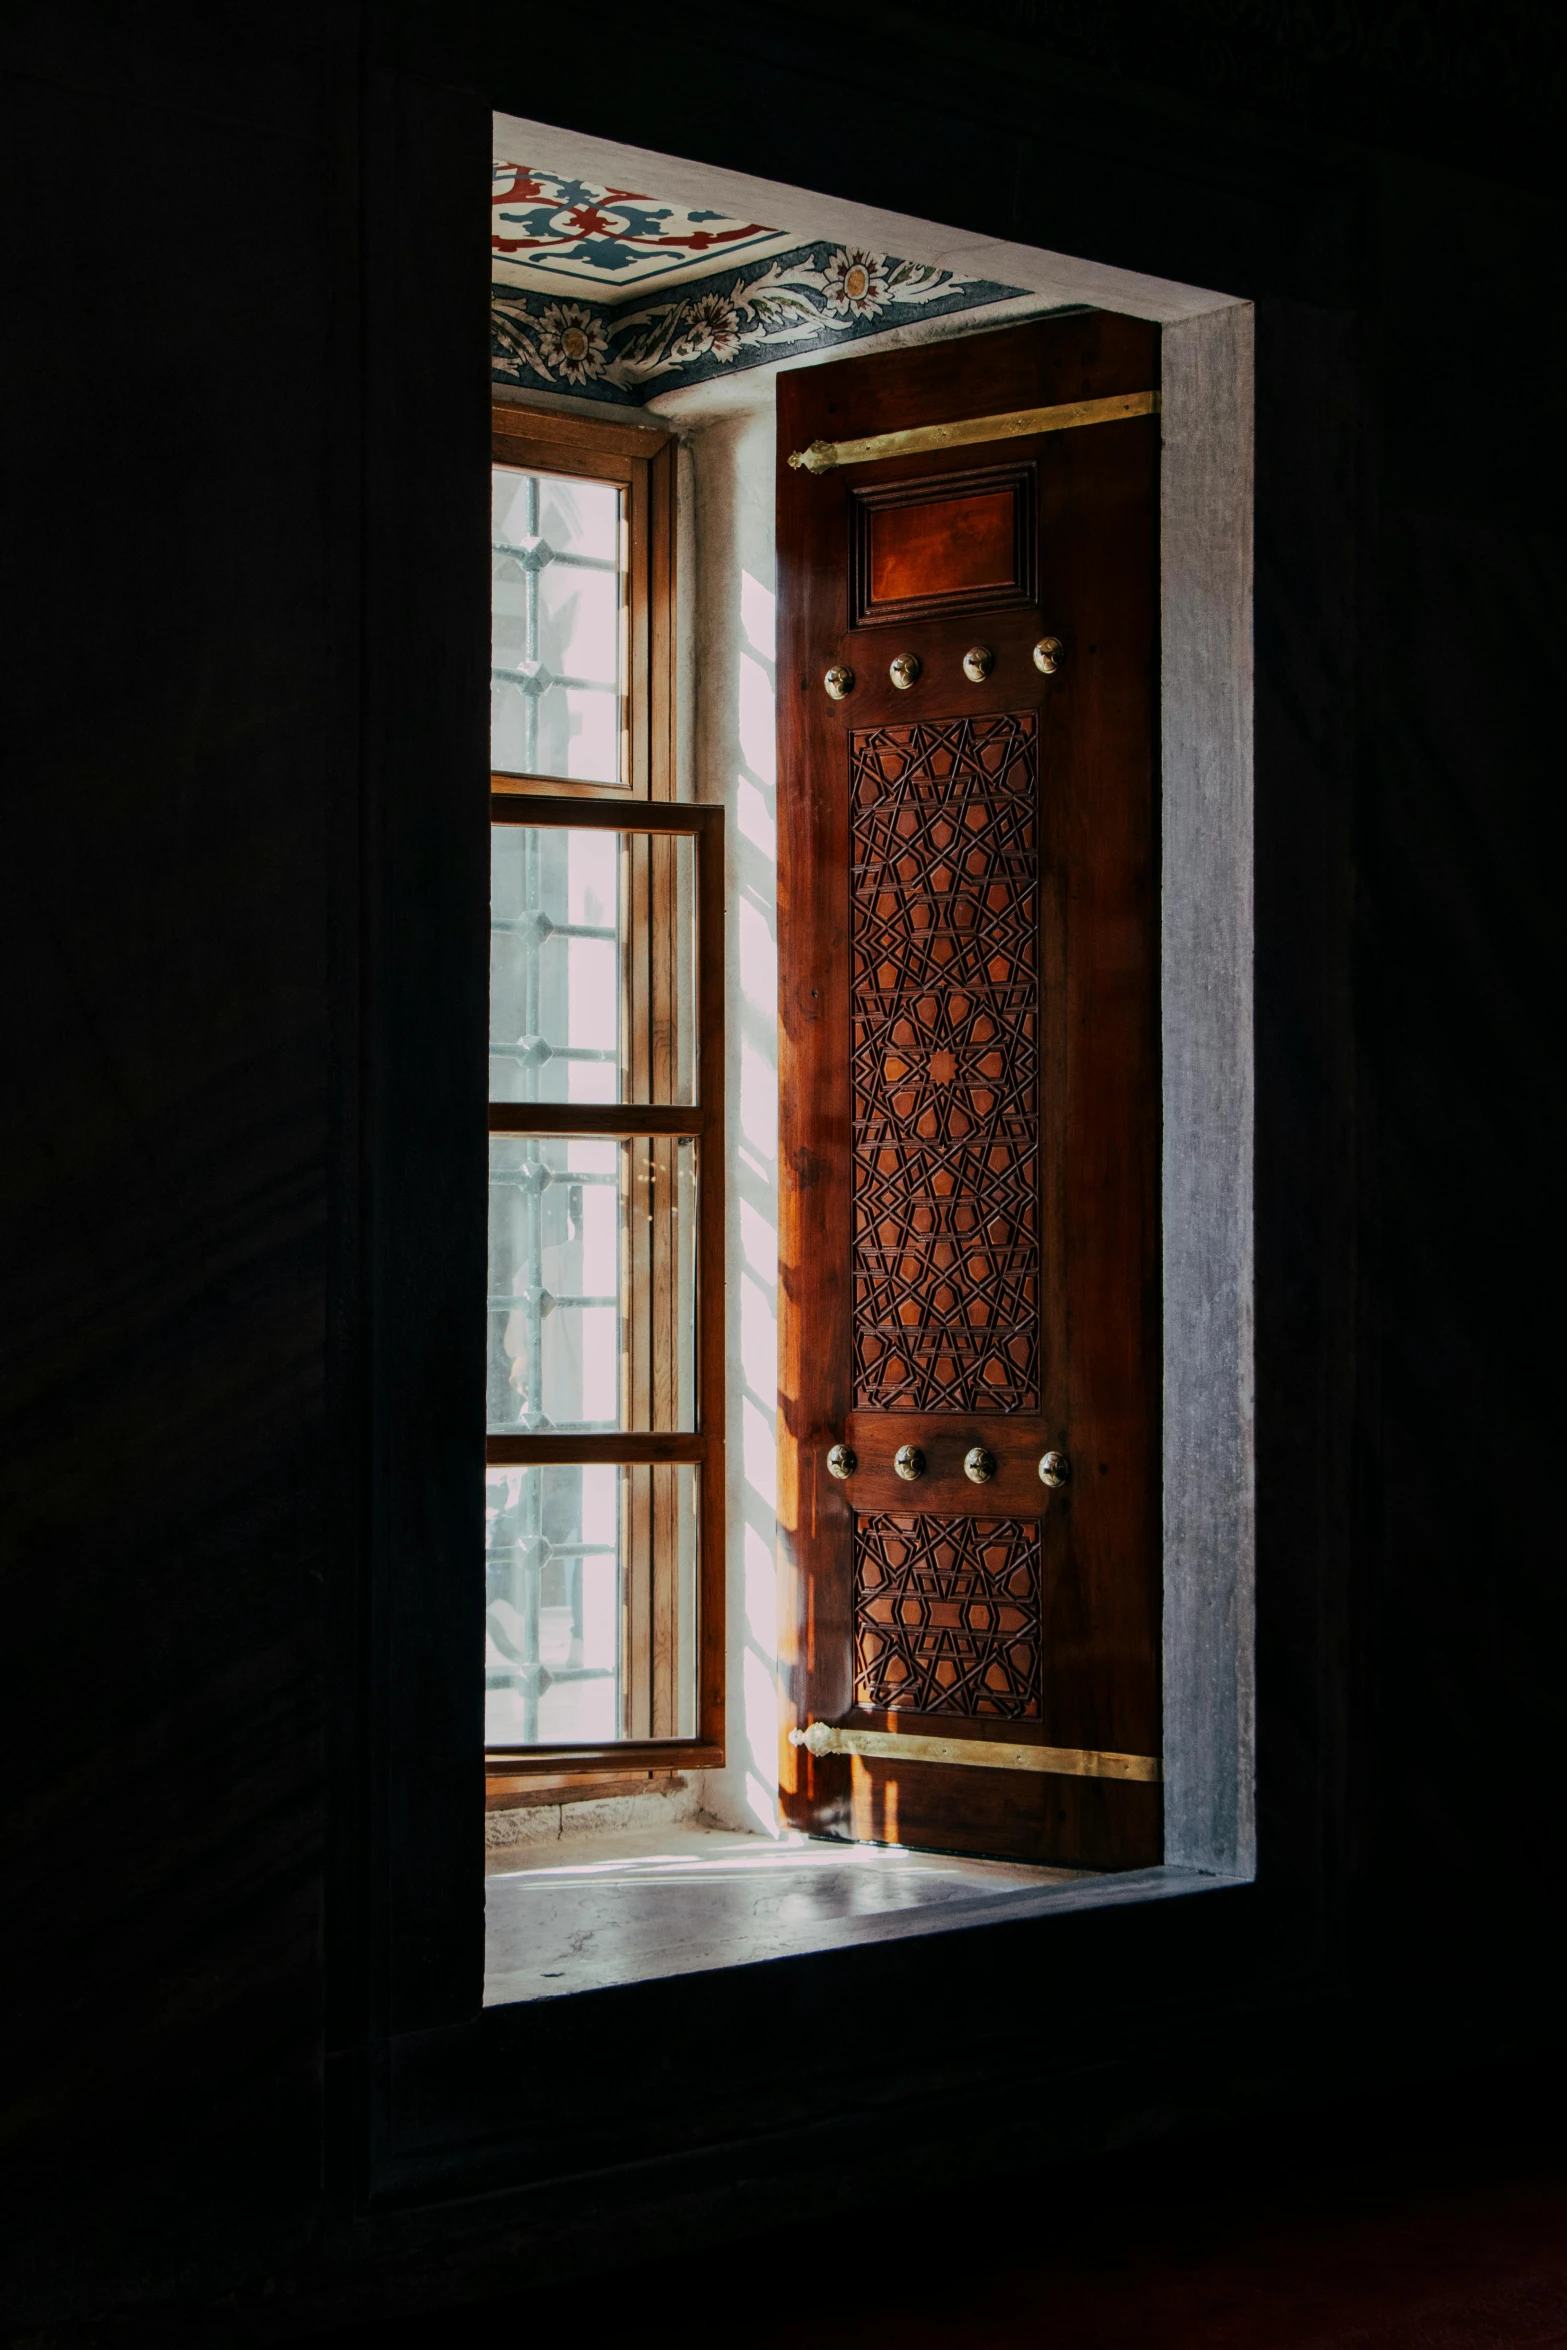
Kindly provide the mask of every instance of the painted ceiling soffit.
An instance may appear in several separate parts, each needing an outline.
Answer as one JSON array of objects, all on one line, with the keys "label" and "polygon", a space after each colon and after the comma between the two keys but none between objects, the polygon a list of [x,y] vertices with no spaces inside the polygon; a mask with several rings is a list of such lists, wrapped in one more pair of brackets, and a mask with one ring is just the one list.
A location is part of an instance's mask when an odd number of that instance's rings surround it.
[{"label": "painted ceiling soffit", "polygon": [[639,405],[656,392],[853,341],[915,319],[980,308],[1025,290],[844,244],[791,242],[790,233],[506,163],[495,165],[492,231],[492,374],[497,383],[521,389],[568,391],[614,404]]}]

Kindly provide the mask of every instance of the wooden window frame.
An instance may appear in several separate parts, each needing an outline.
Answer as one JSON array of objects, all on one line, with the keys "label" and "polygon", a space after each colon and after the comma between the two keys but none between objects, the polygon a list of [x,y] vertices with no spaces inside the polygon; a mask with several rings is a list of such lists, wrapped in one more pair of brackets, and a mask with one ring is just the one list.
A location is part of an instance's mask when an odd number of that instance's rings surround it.
[{"label": "wooden window frame", "polygon": [[[492,1807],[539,1788],[647,1787],[650,1774],[721,1767],[725,1758],[724,981],[723,977],[724,849],[722,807],[674,800],[674,444],[665,436],[614,422],[496,405],[491,413],[493,464],[616,482],[625,492],[628,527],[628,773],[617,785],[499,772],[492,774],[491,824],[617,830],[633,838],[629,997],[633,1085],[641,1105],[490,1104],[489,1133],[665,1142],[692,1136],[698,1144],[695,1430],[588,1435],[487,1435],[486,1465],[611,1464],[630,1467],[693,1463],[698,1467],[697,1521],[696,1736],[635,1737],[595,1744],[486,1747],[487,1800]],[[694,844],[697,936],[694,970],[697,1104],[672,1102],[675,969],[672,842],[684,837]],[[651,1280],[650,1319],[674,1314],[673,1288],[633,1260],[632,1278]]]},{"label": "wooden window frame", "polygon": [[623,733],[628,755],[622,781],[610,783],[493,772],[491,791],[561,797],[672,800],[674,796],[674,441],[648,428],[495,404],[492,408],[492,465],[608,481],[622,488],[626,501],[628,556],[627,668]]}]

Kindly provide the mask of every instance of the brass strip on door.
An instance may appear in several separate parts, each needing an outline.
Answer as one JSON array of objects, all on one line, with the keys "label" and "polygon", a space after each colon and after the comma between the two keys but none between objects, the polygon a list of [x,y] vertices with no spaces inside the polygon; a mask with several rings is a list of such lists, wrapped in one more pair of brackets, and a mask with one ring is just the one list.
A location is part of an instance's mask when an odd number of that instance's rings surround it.
[{"label": "brass strip on door", "polygon": [[858,1755],[863,1759],[915,1762],[1156,1783],[1162,1779],[1161,1762],[1155,1757],[1027,1744],[841,1728],[817,1721],[805,1730],[791,1729],[790,1743],[818,1757],[834,1754]]},{"label": "brass strip on door", "polygon": [[789,467],[818,475],[844,466],[979,443],[1025,437],[1157,413],[1161,404],[1159,391],[1148,391],[939,424],[835,442],[819,440],[789,456]]}]

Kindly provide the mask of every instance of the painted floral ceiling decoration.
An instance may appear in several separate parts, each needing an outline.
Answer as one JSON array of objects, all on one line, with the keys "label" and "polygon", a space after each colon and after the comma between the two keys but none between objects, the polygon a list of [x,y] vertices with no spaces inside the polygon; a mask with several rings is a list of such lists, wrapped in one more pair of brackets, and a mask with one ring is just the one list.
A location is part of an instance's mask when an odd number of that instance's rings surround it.
[{"label": "painted floral ceiling decoration", "polygon": [[510,163],[495,164],[492,233],[492,368],[496,381],[519,388],[569,391],[612,403],[637,406],[654,392],[884,331],[909,319],[986,306],[1023,290],[848,245],[798,242],[782,231]]},{"label": "painted floral ceiling decoration", "polygon": [[585,292],[596,302],[617,303],[655,283],[665,286],[742,257],[786,248],[792,241],[788,232],[730,219],[714,211],[673,205],[622,189],[601,186],[538,169],[497,161],[492,172],[492,274],[498,282]]}]

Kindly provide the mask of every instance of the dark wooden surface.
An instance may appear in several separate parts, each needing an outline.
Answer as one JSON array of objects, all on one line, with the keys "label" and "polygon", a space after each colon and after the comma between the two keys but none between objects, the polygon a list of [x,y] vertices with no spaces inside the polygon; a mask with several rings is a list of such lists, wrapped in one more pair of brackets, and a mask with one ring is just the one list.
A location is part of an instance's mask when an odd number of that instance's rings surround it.
[{"label": "dark wooden surface", "polygon": [[886,508],[872,516],[870,530],[870,580],[872,608],[908,597],[1011,584],[1013,573],[1013,498],[1006,491],[973,491],[929,504]]},{"label": "dark wooden surface", "polygon": [[[1551,2110],[1563,2084],[1559,2064],[1547,2073],[1548,2099],[1534,2082],[1417,2096],[1392,2120],[1366,2097],[1307,2105],[1231,2127],[1209,2127],[1177,2165],[1166,2147],[1132,2143],[1065,2169],[1028,2163],[1000,2178],[963,2171],[857,2201],[861,2225],[901,2224],[920,2251],[866,2285],[862,2246],[847,2227],[805,2247],[798,2228],[769,2217],[755,2233],[728,2246],[667,2250],[597,2284],[595,2316],[612,2339],[632,2332],[647,2350],[685,2350],[692,2302],[745,2312],[746,2350],[796,2350],[800,2316],[791,2302],[754,2301],[757,2275],[805,2275],[819,2350],[860,2350],[868,2323],[915,2350],[1173,2350],[1505,2350],[1556,2350],[1567,2293],[1567,2174]],[[525,2326],[570,2333],[581,2320],[575,2289],[530,2281],[483,2303],[336,2332],[321,2350],[489,2350],[497,2336]]]},{"label": "dark wooden surface", "polygon": [[970,447],[934,472],[929,465],[856,465],[842,477],[848,498],[850,538],[850,626],[899,626],[911,619],[939,618],[956,588],[964,588],[964,609],[973,615],[1038,600],[1037,477],[1031,462],[984,463],[986,449]]},{"label": "dark wooden surface", "polygon": [[[1040,534],[1024,568],[1040,600],[976,613],[961,590],[934,612],[948,551],[939,532],[911,541],[896,591],[921,612],[895,628],[854,626],[848,563],[854,503],[865,493],[971,475],[983,449],[901,457],[814,477],[786,463],[809,443],[1158,386],[1158,334],[1136,321],[1092,314],[785,376],[779,394],[781,1284],[783,1592],[793,1631],[792,1721],[841,1720],[854,1702],[855,1513],[878,1508],[1040,1520],[1044,1702],[1018,1733],[1042,1744],[1160,1754],[1157,1427],[1159,1388],[1156,721],[1157,423],[1144,418],[1006,444],[1008,460],[1033,471],[1025,504]],[[1040,1343],[1027,1414],[869,1408],[858,1396],[853,1235],[850,741],[864,729],[1037,711],[1036,908],[1038,1186],[1033,1206]],[[975,1770],[812,1758],[786,1749],[787,1815],[812,1829],[1090,1866],[1143,1865],[1161,1851],[1158,1791],[1026,1777],[1003,1788]],[[980,1488],[962,1474],[963,1451],[982,1440],[999,1458],[999,1478]],[[1036,1474],[1045,1447],[1066,1450],[1077,1474],[1053,1495]],[[827,1447],[846,1437],[864,1467],[841,1485],[825,1472]],[[894,1476],[891,1457],[904,1442],[925,1449],[927,1474],[913,1485]],[[961,653],[977,640],[996,654],[990,677],[977,686],[961,674]],[[1040,674],[1030,648],[1047,633],[1069,647],[1058,675]],[[834,703],[820,681],[834,662],[854,670],[854,692]],[[923,663],[912,689],[892,685],[887,663],[904,652]],[[1013,571],[1010,497],[998,554],[986,582]],[[894,517],[964,513],[956,502],[883,508]]]}]

